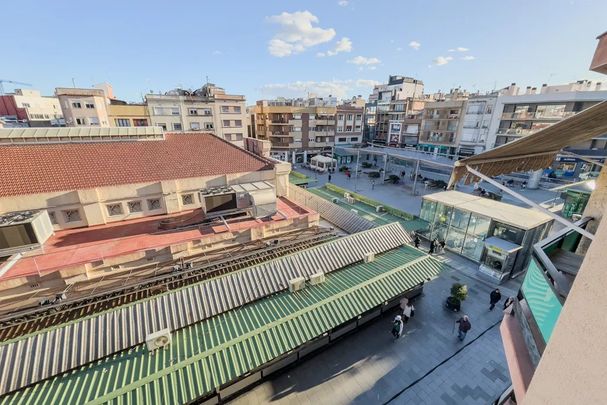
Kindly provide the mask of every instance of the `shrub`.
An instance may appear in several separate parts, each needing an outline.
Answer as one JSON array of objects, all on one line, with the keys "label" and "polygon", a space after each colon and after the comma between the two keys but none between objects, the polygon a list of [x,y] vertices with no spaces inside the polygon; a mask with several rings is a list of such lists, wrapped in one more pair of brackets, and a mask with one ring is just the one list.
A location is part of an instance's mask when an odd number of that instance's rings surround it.
[{"label": "shrub", "polygon": [[365,161],[361,163],[362,168],[371,168],[372,166],[373,165],[369,162]]},{"label": "shrub", "polygon": [[379,178],[380,176],[380,172],[378,171],[373,171],[368,173],[368,177],[373,179],[374,178]]},{"label": "shrub", "polygon": [[344,172],[350,169],[348,168],[350,167],[343,165],[345,166],[341,166],[339,169],[340,172]]},{"label": "shrub", "polygon": [[390,181],[395,184],[399,182],[400,181],[400,177],[396,175],[393,174],[388,177],[389,181]]},{"label": "shrub", "polygon": [[454,283],[451,288],[450,293],[451,291],[451,296],[459,300],[459,301],[463,301],[467,298],[468,290],[466,285],[458,283]]}]

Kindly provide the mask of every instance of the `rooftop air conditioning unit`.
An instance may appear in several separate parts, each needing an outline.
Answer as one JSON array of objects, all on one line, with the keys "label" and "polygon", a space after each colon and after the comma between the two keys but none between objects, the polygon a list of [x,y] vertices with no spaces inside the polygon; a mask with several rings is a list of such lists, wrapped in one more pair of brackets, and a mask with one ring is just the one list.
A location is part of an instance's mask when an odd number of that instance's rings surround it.
[{"label": "rooftop air conditioning unit", "polygon": [[332,198],[332,202],[336,204],[340,201],[339,200],[337,197],[333,197],[335,198]]},{"label": "rooftop air conditioning unit", "polygon": [[149,351],[153,351],[166,346],[170,344],[172,340],[170,329],[167,328],[156,332],[151,333],[146,336],[146,344]]},{"label": "rooftop air conditioning unit", "polygon": [[351,209],[350,211],[355,214],[358,214],[358,210],[354,209]]},{"label": "rooftop air conditioning unit", "polygon": [[346,200],[349,204],[353,204],[355,202],[354,198],[353,198],[349,196],[345,198],[347,199]]},{"label": "rooftop air conditioning unit", "polygon": [[378,205],[377,207],[376,205],[376,211],[377,213],[384,212],[384,207],[382,205]]},{"label": "rooftop air conditioning unit", "polygon": [[348,192],[344,192],[344,198],[350,198],[350,193]]},{"label": "rooftop air conditioning unit", "polygon": [[305,278],[301,277],[298,277],[293,279],[289,280],[289,291],[291,292],[295,292],[301,290],[305,287]]},{"label": "rooftop air conditioning unit", "polygon": [[312,274],[310,277],[310,284],[313,285],[321,284],[321,283],[325,282],[325,275],[323,272],[319,272],[319,273]]},{"label": "rooftop air conditioning unit", "polygon": [[375,253],[371,252],[367,253],[366,253],[364,257],[364,262],[367,263],[374,261],[375,257]]}]

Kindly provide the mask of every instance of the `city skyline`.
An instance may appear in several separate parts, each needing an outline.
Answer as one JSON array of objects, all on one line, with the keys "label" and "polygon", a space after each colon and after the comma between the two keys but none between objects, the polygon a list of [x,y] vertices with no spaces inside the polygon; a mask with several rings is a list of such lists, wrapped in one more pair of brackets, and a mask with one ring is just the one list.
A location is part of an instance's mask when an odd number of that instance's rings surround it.
[{"label": "city skyline", "polygon": [[[51,6],[30,1],[3,7],[10,19],[5,22],[9,39],[4,47],[4,55],[11,55],[3,65],[3,79],[29,83],[49,96],[56,87],[71,87],[73,78],[77,87],[88,87],[101,82],[111,82],[118,98],[137,102],[147,92],[162,93],[177,87],[198,89],[207,80],[225,88],[228,93],[245,95],[248,105],[256,100],[278,97],[299,97],[312,93],[322,96],[350,97],[356,95],[368,96],[374,84],[383,83],[390,74],[401,74],[423,80],[428,93],[460,86],[472,92],[504,88],[514,81],[522,87],[566,83],[582,79],[601,80],[598,74],[588,72],[587,62],[593,53],[593,43],[586,40],[602,33],[601,17],[607,10],[607,4],[590,0],[524,4],[524,9],[512,4],[456,3],[437,1],[431,7],[420,2],[405,4],[384,1],[370,4],[355,0],[326,2],[265,2],[261,4],[239,3],[237,11],[220,4],[181,3],[188,15],[212,15],[214,19],[202,18],[196,22],[163,23],[169,30],[159,32],[157,22],[173,11],[166,6],[138,2],[120,5],[120,14],[113,13],[118,3],[109,2],[105,8],[92,11],[72,7],[75,3],[69,2]],[[394,24],[376,23],[389,9],[404,16]],[[562,36],[563,28],[572,25],[577,28]],[[28,20],[27,30],[18,27]],[[5,91],[13,91],[13,86],[5,85]]]}]

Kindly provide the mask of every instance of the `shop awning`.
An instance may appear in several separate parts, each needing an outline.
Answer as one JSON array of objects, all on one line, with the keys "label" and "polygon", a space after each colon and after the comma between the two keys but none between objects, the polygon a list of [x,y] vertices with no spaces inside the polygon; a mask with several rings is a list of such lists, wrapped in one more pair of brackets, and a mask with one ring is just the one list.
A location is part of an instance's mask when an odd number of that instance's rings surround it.
[{"label": "shop awning", "polygon": [[607,101],[604,101],[538,132],[477,155],[457,161],[451,176],[450,187],[464,177],[467,184],[474,180],[474,176],[468,174],[466,165],[486,175],[491,177],[507,173],[520,172],[543,169],[549,167],[556,155],[562,149],[598,137],[607,133]]}]

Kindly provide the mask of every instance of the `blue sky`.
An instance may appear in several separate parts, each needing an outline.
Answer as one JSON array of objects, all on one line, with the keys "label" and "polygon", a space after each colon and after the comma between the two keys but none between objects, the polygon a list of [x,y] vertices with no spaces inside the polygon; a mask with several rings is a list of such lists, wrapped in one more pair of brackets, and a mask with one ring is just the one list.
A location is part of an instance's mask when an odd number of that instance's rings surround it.
[{"label": "blue sky", "polygon": [[0,78],[31,83],[45,94],[51,94],[56,86],[71,86],[72,77],[80,88],[104,81],[111,83],[117,97],[137,102],[146,91],[166,91],[178,86],[197,89],[206,78],[233,93],[246,95],[249,104],[260,98],[304,95],[306,91],[341,96],[368,95],[374,82],[385,82],[389,74],[402,74],[423,80],[429,92],[460,86],[472,91],[501,88],[514,81],[521,86],[564,83],[580,79],[606,81],[605,77],[588,71],[598,35],[607,30],[607,0],[475,0],[419,0],[397,1],[380,0],[256,1],[105,1],[101,2],[23,0],[3,5]]}]

